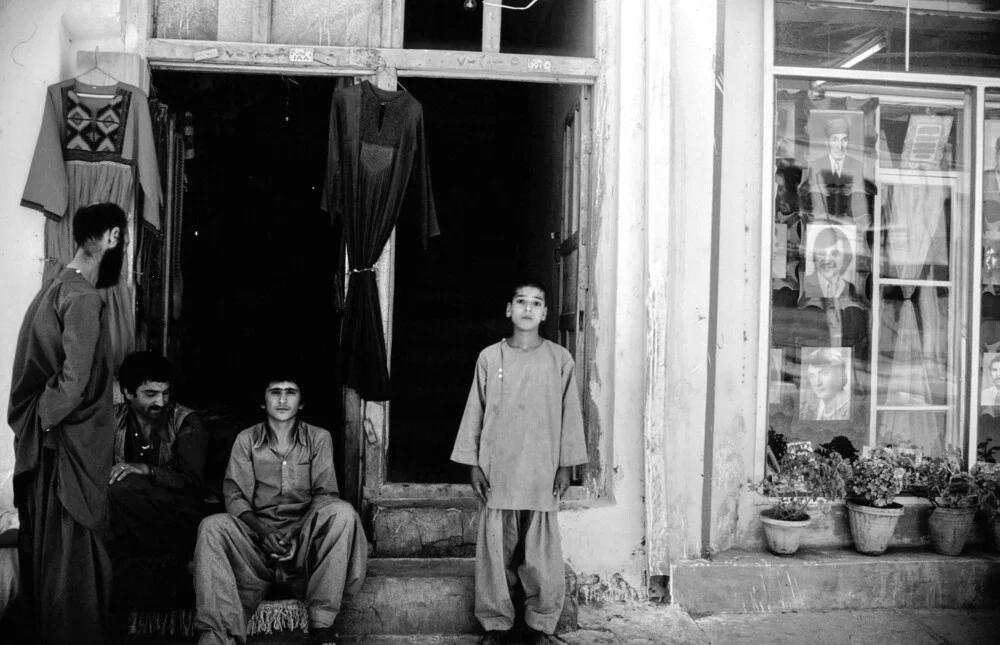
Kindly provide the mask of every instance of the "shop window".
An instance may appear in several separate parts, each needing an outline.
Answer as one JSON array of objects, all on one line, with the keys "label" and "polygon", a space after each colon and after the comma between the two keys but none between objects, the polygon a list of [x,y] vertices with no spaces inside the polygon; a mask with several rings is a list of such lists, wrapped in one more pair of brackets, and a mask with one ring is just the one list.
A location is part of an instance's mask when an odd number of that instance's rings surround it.
[{"label": "shop window", "polygon": [[979,392],[973,399],[974,416],[977,420],[977,456],[980,461],[1000,462],[1000,341],[1000,90],[989,90],[986,95],[986,108],[983,135],[984,162],[983,189],[981,286],[977,289],[980,307],[978,355],[972,370],[979,380]]},{"label": "shop window", "polygon": [[[383,0],[357,0],[350,2],[323,0],[272,0],[269,11],[262,15],[256,13],[257,0],[156,0],[154,11],[154,32],[157,38],[189,40],[207,40],[225,42],[263,42],[289,44],[329,46],[380,46]],[[255,38],[256,31],[261,31],[263,35]]]},{"label": "shop window", "polygon": [[870,0],[852,6],[833,0],[775,0],[775,65],[994,76],[1000,74],[1000,7],[984,2],[904,2],[900,0]]},{"label": "shop window", "polygon": [[771,273],[771,313],[768,396],[770,442],[797,441],[829,446],[850,457],[869,446],[888,445],[912,448],[931,456],[967,446],[963,365],[971,311],[969,293],[973,278],[971,90],[879,86],[781,79],[776,85]]},{"label": "shop window", "polygon": [[[540,53],[563,56],[594,57],[594,0],[539,0],[524,11],[511,9],[502,11],[501,51],[508,53]],[[504,0],[504,4],[512,6],[527,6],[530,0]]]},{"label": "shop window", "polygon": [[462,0],[450,0],[446,3],[439,0],[406,0],[404,20],[404,48],[409,49],[426,49],[464,51],[482,51],[483,8],[482,3],[478,1],[467,3]]}]

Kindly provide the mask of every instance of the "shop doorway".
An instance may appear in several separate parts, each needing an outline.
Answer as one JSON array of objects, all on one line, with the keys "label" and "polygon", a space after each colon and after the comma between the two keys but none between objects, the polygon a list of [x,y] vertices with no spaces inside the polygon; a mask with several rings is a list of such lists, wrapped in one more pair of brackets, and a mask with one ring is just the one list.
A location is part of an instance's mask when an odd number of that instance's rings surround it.
[{"label": "shop doorway", "polygon": [[[339,366],[340,315],[333,301],[339,233],[319,206],[325,166],[330,100],[338,82],[337,78],[157,71],[151,77],[156,97],[178,115],[190,111],[193,136],[189,142],[181,247],[180,315],[173,334],[174,356],[183,376],[182,400],[207,411],[232,433],[260,419],[258,376],[269,366],[290,366],[306,383],[305,419],[331,429],[337,446],[343,446]],[[559,319],[552,308],[558,289],[565,118],[580,97],[580,87],[513,82],[402,78],[403,86],[423,104],[434,195],[442,233],[423,250],[417,223],[405,204],[395,236],[390,368],[393,397],[388,409],[387,483],[462,483],[467,471],[448,459],[470,386],[478,351],[508,333],[504,310],[510,284],[517,276],[534,275],[550,286],[550,316],[542,333],[555,341]],[[343,477],[343,449],[338,450],[337,471]]]}]

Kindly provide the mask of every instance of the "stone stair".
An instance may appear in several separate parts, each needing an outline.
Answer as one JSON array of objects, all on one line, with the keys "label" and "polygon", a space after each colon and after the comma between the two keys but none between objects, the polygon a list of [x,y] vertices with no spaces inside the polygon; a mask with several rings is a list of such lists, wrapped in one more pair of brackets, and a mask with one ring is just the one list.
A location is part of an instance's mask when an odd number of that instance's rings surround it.
[{"label": "stone stair", "polygon": [[478,504],[474,498],[460,499],[400,500],[379,500],[372,502],[369,511],[369,524],[374,543],[374,551],[377,557],[413,558],[418,557],[474,557],[478,518]]},{"label": "stone stair", "polygon": [[799,611],[818,611],[887,608],[930,609],[1000,607],[1000,555],[973,548],[956,557],[939,555],[926,548],[891,548],[881,556],[860,555],[852,549],[826,548],[802,548],[795,556],[784,557],[758,551],[730,551],[705,559],[682,561],[673,568],[670,583],[672,601],[693,615]]}]

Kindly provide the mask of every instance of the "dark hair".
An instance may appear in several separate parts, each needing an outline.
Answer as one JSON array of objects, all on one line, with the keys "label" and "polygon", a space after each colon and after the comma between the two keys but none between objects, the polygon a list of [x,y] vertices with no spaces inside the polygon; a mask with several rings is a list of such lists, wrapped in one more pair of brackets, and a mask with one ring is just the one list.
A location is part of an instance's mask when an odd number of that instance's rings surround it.
[{"label": "dark hair", "polygon": [[74,240],[78,246],[82,246],[91,240],[99,238],[106,232],[116,227],[120,229],[122,236],[126,232],[127,220],[125,213],[118,205],[108,202],[91,204],[78,209],[73,220],[73,234]]},{"label": "dark hair", "polygon": [[269,372],[259,380],[259,388],[257,392],[266,393],[269,387],[274,383],[287,382],[293,383],[299,388],[300,397],[304,399],[304,387],[302,379],[294,370],[276,370]]},{"label": "dark hair", "polygon": [[509,301],[513,301],[519,288],[528,287],[539,289],[547,299],[548,291],[543,283],[533,277],[525,277],[512,283],[509,293]]},{"label": "dark hair", "polygon": [[813,251],[813,257],[817,254],[820,248],[824,248],[835,246],[838,242],[842,243],[844,251],[843,262],[841,266],[841,273],[844,273],[851,264],[853,260],[852,246],[847,236],[839,226],[831,225],[822,229],[816,236],[814,240]]},{"label": "dark hair", "polygon": [[123,394],[127,392],[134,395],[138,388],[145,382],[168,383],[174,380],[174,369],[171,362],[158,353],[150,351],[130,353],[123,361],[119,369],[118,375],[120,388]]}]

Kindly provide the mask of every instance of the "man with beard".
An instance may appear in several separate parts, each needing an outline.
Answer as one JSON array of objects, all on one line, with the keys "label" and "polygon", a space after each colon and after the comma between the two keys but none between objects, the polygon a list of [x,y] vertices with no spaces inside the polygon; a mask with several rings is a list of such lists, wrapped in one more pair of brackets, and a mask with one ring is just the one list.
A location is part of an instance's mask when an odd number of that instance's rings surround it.
[{"label": "man with beard", "polygon": [[81,208],[73,221],[73,234],[77,249],[74,259],[57,276],[44,285],[27,310],[19,333],[13,368],[8,421],[15,434],[14,496],[20,519],[19,544],[23,628],[18,630],[21,635],[42,644],[68,643],[91,644],[106,642],[111,575],[110,564],[100,533],[104,529],[107,481],[113,449],[113,374],[107,330],[107,308],[97,290],[117,283],[124,258],[126,215],[116,204],[100,203]]},{"label": "man with beard", "polygon": [[203,485],[208,436],[196,412],[172,402],[173,367],[167,359],[154,352],[136,352],[126,357],[119,371],[119,384],[125,399],[115,410],[114,464],[110,470],[108,494],[108,509],[112,554],[177,554],[187,561],[193,552],[199,522],[205,514]]}]

